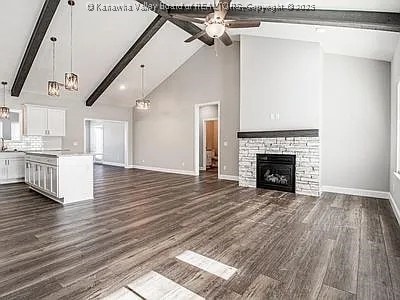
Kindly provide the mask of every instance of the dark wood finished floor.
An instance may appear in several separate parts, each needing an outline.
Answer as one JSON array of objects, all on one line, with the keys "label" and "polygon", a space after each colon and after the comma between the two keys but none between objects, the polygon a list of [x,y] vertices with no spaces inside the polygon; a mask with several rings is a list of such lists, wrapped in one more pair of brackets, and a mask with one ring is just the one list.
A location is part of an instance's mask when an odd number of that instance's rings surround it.
[{"label": "dark wood finished floor", "polygon": [[[388,201],[375,199],[326,193],[318,198],[264,190],[241,188],[234,182],[216,180],[216,173],[205,173],[198,178],[187,176],[95,166],[95,200],[63,207],[31,191],[24,184],[0,185],[0,298],[5,299],[77,299],[100,298],[124,286],[150,271],[155,271],[199,295],[208,299],[400,299],[400,231]],[[191,250],[238,269],[237,273],[227,281],[174,258],[186,250]]]}]

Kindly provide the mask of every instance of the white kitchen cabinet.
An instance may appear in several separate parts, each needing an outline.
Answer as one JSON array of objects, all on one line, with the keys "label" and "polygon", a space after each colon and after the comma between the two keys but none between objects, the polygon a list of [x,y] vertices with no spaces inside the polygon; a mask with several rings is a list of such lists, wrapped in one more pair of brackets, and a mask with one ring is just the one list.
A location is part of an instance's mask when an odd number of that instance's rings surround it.
[{"label": "white kitchen cabinet", "polygon": [[6,181],[8,177],[8,171],[7,160],[5,159],[0,159],[0,181]]},{"label": "white kitchen cabinet", "polygon": [[31,105],[24,105],[24,134],[30,136],[65,136],[65,125],[66,113],[64,109]]},{"label": "white kitchen cabinet", "polygon": [[14,158],[8,160],[8,178],[11,179],[19,179],[24,178],[24,158]]},{"label": "white kitchen cabinet", "polygon": [[53,136],[65,136],[65,110],[55,109],[50,109],[49,107],[47,117],[48,134],[46,135]]},{"label": "white kitchen cabinet", "polygon": [[18,153],[0,153],[0,184],[19,182],[24,181],[25,174],[24,157],[24,153],[16,152]]},{"label": "white kitchen cabinet", "polygon": [[25,178],[27,184],[34,190],[56,201],[64,204],[86,200],[93,199],[93,156],[86,154],[79,154],[59,151],[57,152],[28,152],[26,157],[25,170],[26,175]]},{"label": "white kitchen cabinet", "polygon": [[36,106],[27,106],[24,110],[25,115],[24,119],[25,125],[24,127],[26,136],[27,135],[34,135],[41,136],[46,135],[47,131],[47,108]]}]

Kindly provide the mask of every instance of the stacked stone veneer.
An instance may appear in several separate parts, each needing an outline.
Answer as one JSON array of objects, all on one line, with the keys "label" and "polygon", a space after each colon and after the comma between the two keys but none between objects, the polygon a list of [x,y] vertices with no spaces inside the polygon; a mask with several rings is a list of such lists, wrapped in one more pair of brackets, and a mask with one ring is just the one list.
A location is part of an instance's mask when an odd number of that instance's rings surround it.
[{"label": "stacked stone veneer", "polygon": [[239,185],[246,187],[256,187],[256,154],[292,154],[296,155],[296,193],[316,196],[320,195],[320,137],[280,137],[276,138],[239,138]]}]

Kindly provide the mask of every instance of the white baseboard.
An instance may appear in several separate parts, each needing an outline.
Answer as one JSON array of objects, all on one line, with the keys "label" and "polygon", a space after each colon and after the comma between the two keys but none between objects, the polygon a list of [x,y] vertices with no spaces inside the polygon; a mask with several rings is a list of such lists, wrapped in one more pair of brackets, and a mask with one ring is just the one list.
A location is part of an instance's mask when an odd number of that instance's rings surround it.
[{"label": "white baseboard", "polygon": [[161,168],[157,167],[153,167],[137,165],[133,165],[133,168],[151,171],[160,172],[177,174],[186,175],[197,176],[194,171],[185,170],[173,169]]},{"label": "white baseboard", "polygon": [[126,169],[130,169],[134,168],[134,165],[125,165],[125,167]]},{"label": "white baseboard", "polygon": [[220,174],[219,177],[219,179],[225,180],[238,181],[239,181],[239,177],[237,176],[228,175],[224,175]]},{"label": "white baseboard", "polygon": [[206,171],[206,168],[204,167],[199,167],[199,170],[202,171]]},{"label": "white baseboard", "polygon": [[125,167],[125,164],[121,163],[108,162],[104,161],[100,163],[100,164],[112,166],[121,167]]},{"label": "white baseboard", "polygon": [[321,189],[322,192],[328,192],[345,194],[352,195],[370,197],[385,199],[389,199],[390,198],[390,194],[389,192],[379,191],[369,190],[359,189],[347,188],[332,186],[322,186]]},{"label": "white baseboard", "polygon": [[398,222],[400,225],[400,210],[395,201],[392,195],[393,194],[388,194],[390,195],[389,200],[390,202],[395,215]]}]

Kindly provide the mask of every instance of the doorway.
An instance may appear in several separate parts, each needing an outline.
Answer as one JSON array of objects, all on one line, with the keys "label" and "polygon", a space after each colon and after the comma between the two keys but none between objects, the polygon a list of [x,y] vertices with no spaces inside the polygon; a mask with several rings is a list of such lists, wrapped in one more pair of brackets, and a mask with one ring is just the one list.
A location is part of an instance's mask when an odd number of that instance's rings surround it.
[{"label": "doorway", "polygon": [[217,172],[218,170],[218,159],[219,161],[218,152],[219,154],[218,147],[218,118],[211,118],[209,119],[203,119],[202,134],[202,161],[200,164],[200,170],[206,171]]},{"label": "doorway", "polygon": [[195,170],[195,174],[199,176],[200,171],[213,172],[218,174],[220,178],[220,162],[221,158],[220,153],[220,103],[218,102],[208,102],[210,103],[198,104],[195,105],[195,153],[194,158]]},{"label": "doorway", "polygon": [[89,153],[94,155],[94,163],[122,167],[126,167],[128,158],[128,145],[127,140],[128,122],[92,119],[84,119],[84,149],[85,153]]}]

